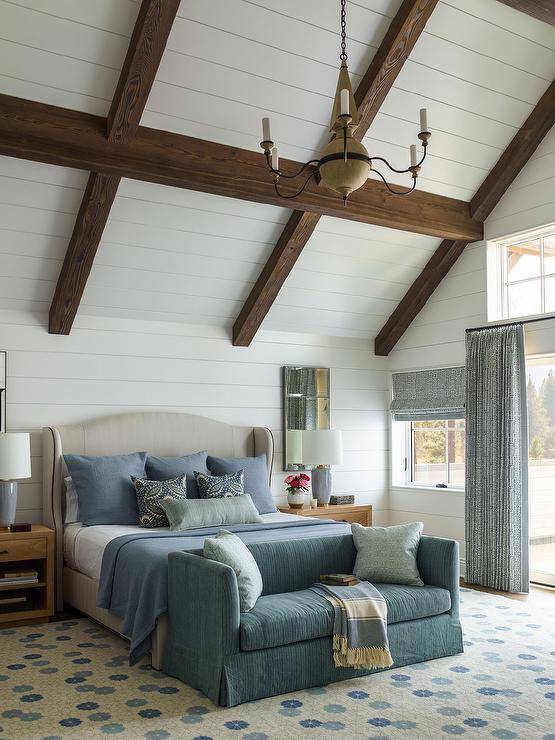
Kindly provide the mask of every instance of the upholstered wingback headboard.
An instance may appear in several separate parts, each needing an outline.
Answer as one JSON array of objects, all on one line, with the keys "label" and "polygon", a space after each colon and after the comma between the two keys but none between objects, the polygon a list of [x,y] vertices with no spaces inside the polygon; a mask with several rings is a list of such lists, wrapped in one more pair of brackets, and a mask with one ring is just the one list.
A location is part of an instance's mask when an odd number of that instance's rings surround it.
[{"label": "upholstered wingback headboard", "polygon": [[271,477],[274,452],[274,440],[270,430],[263,427],[244,427],[231,425],[204,417],[184,413],[148,412],[109,416],[82,424],[60,427],[43,428],[43,516],[44,524],[56,530],[56,606],[61,610],[63,603],[63,519],[65,506],[63,477],[67,474],[63,454],[102,455],[123,454],[138,451],[146,451],[156,456],[174,457],[203,450],[220,457],[239,457],[266,454],[269,481]]}]

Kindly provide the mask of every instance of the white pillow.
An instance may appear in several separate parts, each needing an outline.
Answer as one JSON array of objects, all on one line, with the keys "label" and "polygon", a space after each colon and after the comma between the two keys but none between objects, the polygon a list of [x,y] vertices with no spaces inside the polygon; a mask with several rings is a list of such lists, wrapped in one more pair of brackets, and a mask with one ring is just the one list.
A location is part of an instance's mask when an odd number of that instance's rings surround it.
[{"label": "white pillow", "polygon": [[80,521],[77,493],[71,476],[64,477],[64,481],[66,488],[65,511],[64,524],[68,524],[75,523]]}]

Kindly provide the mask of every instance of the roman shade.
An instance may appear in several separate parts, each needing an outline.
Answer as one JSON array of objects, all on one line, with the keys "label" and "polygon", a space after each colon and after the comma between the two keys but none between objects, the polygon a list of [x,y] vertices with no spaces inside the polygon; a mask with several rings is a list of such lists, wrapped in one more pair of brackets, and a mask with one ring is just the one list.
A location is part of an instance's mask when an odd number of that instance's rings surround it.
[{"label": "roman shade", "polygon": [[465,414],[465,367],[460,367],[443,368],[410,372],[393,373],[393,398],[390,408],[396,421],[413,421],[463,418]]}]

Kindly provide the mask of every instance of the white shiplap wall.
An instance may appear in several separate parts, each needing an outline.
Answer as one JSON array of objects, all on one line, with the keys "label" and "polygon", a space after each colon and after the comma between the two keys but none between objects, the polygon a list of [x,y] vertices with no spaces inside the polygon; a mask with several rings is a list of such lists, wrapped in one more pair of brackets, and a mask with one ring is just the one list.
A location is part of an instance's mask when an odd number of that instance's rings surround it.
[{"label": "white shiplap wall", "polygon": [[[432,296],[422,311],[390,355],[391,370],[416,369],[465,363],[465,328],[482,325],[487,322],[486,279],[486,241],[470,245]],[[555,222],[555,127],[549,133],[486,222],[486,237],[492,239],[510,235]],[[424,521],[426,532],[459,539],[464,560],[464,494],[456,492],[420,491],[393,488],[390,497],[390,523],[399,523],[419,519]],[[526,348],[528,354],[555,354],[555,320],[530,325],[526,330]]]},{"label": "white shiplap wall", "polygon": [[[232,348],[228,331],[215,327],[94,317],[79,317],[69,337],[47,335],[45,314],[35,317],[29,312],[0,311],[0,346],[8,351],[8,428],[34,431],[45,425],[72,423],[104,415],[139,410],[166,409],[194,413],[236,424],[268,426],[274,431],[277,445],[273,489],[276,497],[283,496],[281,393],[281,366],[285,364],[323,365],[333,370],[332,424],[344,431],[345,462],[335,471],[335,487],[338,492],[355,492],[359,501],[373,503],[378,524],[386,519],[388,478],[388,415],[386,410],[389,380],[386,359],[372,357],[366,340],[262,331],[250,348]],[[41,435],[33,434],[33,478],[21,484],[18,519],[41,521]]]}]

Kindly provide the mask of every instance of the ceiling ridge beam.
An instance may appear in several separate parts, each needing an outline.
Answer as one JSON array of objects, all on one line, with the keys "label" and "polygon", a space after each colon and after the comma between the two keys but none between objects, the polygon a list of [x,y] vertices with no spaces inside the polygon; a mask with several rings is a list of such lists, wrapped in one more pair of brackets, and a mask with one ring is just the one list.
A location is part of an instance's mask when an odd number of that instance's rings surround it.
[{"label": "ceiling ridge beam", "polygon": [[[354,94],[359,114],[359,124],[353,136],[360,141],[364,138],[379,109],[425,26],[438,0],[404,0]],[[320,217],[296,209],[292,214],[233,326],[233,345],[248,347],[276,299],[280,290],[317,225]],[[351,196],[351,201],[356,198],[356,193]]]},{"label": "ceiling ridge beam", "polygon": [[[539,101],[530,115],[503,153],[472,199],[470,205],[470,209],[473,216],[482,220],[488,217],[516,177],[535,151],[545,136],[555,124],[555,81],[553,81]],[[387,356],[395,346],[467,246],[473,240],[444,240],[439,246],[375,338],[375,355]]]},{"label": "ceiling ridge beam", "polygon": [[[290,208],[290,201],[277,195],[262,156],[253,151],[140,126],[136,135],[128,143],[112,144],[105,136],[105,118],[22,99],[0,95],[0,154],[176,187],[277,206]],[[417,233],[453,239],[476,240],[482,238],[482,225],[480,221],[470,218],[468,202],[416,189],[409,198],[401,198],[391,194],[383,183],[369,178],[364,186],[352,194],[347,209],[343,205],[342,199],[331,190],[310,184],[299,198],[302,210]],[[282,164],[285,171],[298,169],[299,163],[283,159]],[[292,186],[284,183],[284,189],[288,195]]]},{"label": "ceiling ridge beam", "polygon": [[[173,22],[181,0],[143,0],[138,15],[108,116],[106,120],[104,133],[108,141],[117,145],[127,142],[135,136],[166,45]],[[121,177],[115,174],[108,174],[92,171],[86,187],[56,287],[49,313],[49,333],[69,335],[91,271],[96,253],[115,198]]]}]

